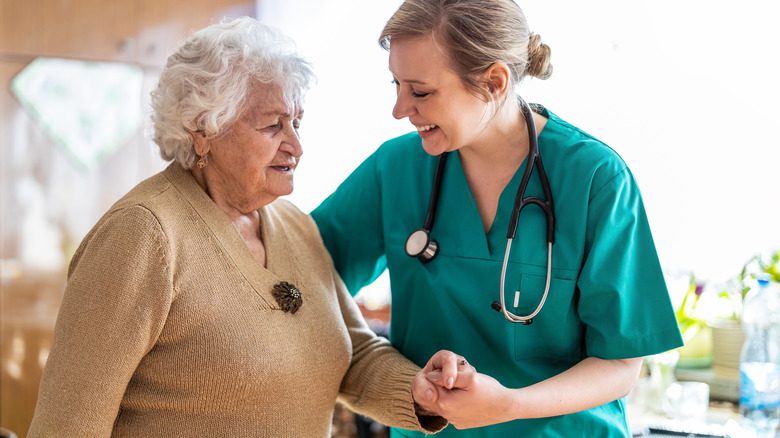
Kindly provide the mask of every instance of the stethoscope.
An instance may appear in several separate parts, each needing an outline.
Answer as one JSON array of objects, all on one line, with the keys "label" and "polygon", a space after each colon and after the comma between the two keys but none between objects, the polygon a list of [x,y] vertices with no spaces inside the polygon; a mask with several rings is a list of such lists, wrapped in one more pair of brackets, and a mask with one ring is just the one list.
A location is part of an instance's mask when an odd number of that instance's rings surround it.
[{"label": "stethoscope", "polygon": [[[548,296],[551,279],[552,253],[555,220],[552,193],[538,148],[537,133],[531,109],[524,100],[518,99],[527,127],[529,138],[529,148],[526,167],[522,176],[514,204],[508,230],[506,247],[502,265],[500,284],[500,301],[494,301],[490,306],[495,310],[501,312],[507,320],[524,324],[531,324],[534,318],[541,310]],[[546,221],[547,257],[547,269],[545,289],[539,304],[533,312],[525,316],[517,315],[507,310],[504,291],[507,266],[521,211],[527,205],[536,205],[544,212]],[[443,153],[438,160],[428,209],[423,227],[413,232],[406,241],[405,250],[410,257],[417,257],[423,264],[432,261],[438,253],[439,243],[430,236],[434,221],[444,170],[449,153]],[[524,196],[534,168],[536,168],[543,192],[544,198]],[[515,292],[514,307],[519,306],[520,290]]]}]

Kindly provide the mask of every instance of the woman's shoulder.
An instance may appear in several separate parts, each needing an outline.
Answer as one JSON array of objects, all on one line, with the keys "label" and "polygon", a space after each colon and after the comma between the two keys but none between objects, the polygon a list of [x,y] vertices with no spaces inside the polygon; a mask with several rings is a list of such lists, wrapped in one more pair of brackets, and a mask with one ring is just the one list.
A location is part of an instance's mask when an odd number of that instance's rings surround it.
[{"label": "woman's shoulder", "polygon": [[369,155],[362,162],[351,174],[341,187],[363,187],[374,184],[381,186],[387,183],[397,184],[400,180],[420,174],[420,169],[429,167],[431,162],[437,158],[427,154],[422,147],[422,142],[417,132],[411,132],[385,141]]},{"label": "woman's shoulder", "polygon": [[421,145],[421,139],[415,130],[402,135],[384,141],[379,149],[388,152],[392,151],[398,153],[398,152],[407,151],[411,148],[417,147]]},{"label": "woman's shoulder", "polygon": [[116,204],[124,204],[130,202],[147,200],[155,197],[169,188],[171,184],[165,176],[163,171],[152,175],[143,180],[126,193],[123,197],[118,200]]},{"label": "woman's shoulder", "polygon": [[313,220],[310,215],[305,213],[293,203],[285,199],[277,199],[262,208],[262,213],[265,218],[265,223],[275,231],[282,231],[286,233],[291,233],[305,239],[312,239],[319,240],[319,232]]},{"label": "woman's shoulder", "polygon": [[262,208],[261,213],[264,217],[263,224],[269,228],[265,232],[284,235],[284,239],[294,244],[299,256],[305,253],[314,254],[316,260],[329,260],[329,256],[316,223],[310,214],[305,213],[289,200],[283,199],[278,199]]},{"label": "woman's shoulder", "polygon": [[607,179],[626,171],[627,165],[617,151],[595,136],[579,128],[563,119],[551,111],[544,109],[543,114],[548,120],[540,136],[539,149],[546,167],[559,167],[567,173],[574,173],[578,179]]},{"label": "woman's shoulder", "polygon": [[92,248],[110,247],[120,252],[136,255],[150,252],[146,250],[167,247],[167,239],[162,226],[158,218],[149,208],[138,202],[130,202],[124,198],[111,207],[95,224],[83,238],[71,259],[69,270],[70,276],[84,253]]},{"label": "woman's shoulder", "polygon": [[375,154],[379,160],[385,161],[389,160],[393,161],[398,160],[412,160],[426,157],[427,155],[422,147],[422,141],[418,133],[414,131],[385,141],[377,150]]},{"label": "woman's shoulder", "polygon": [[301,210],[292,202],[286,199],[279,198],[263,207],[262,209],[270,220],[274,220],[280,224],[296,224],[305,222],[308,215]]},{"label": "woman's shoulder", "polygon": [[139,234],[144,235],[141,231],[147,231],[151,228],[161,230],[171,228],[171,224],[175,223],[183,208],[181,196],[176,195],[172,184],[165,174],[168,170],[164,170],[147,178],[136,185],[110,207],[97,222],[87,237],[99,230],[103,232],[114,232],[119,231],[130,238],[137,238]]},{"label": "woman's shoulder", "polygon": [[385,141],[366,162],[373,162],[376,177],[381,181],[396,184],[403,178],[412,178],[417,175],[426,174],[438,158],[427,154],[422,146],[422,141],[417,132],[414,131]]},{"label": "woman's shoulder", "polygon": [[104,220],[126,210],[130,211],[122,214],[130,214],[145,211],[154,215],[155,206],[154,200],[164,193],[170,188],[170,184],[161,171],[140,182],[119,199],[109,208],[101,219]]}]

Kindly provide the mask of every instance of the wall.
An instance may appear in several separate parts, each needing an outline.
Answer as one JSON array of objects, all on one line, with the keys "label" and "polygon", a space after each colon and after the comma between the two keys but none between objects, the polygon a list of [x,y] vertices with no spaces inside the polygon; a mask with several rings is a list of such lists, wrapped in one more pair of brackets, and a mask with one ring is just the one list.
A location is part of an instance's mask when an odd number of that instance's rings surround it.
[{"label": "wall", "polygon": [[[777,166],[780,161],[780,139],[775,133],[780,114],[780,88],[775,83],[780,74],[780,59],[775,55],[780,28],[774,24],[780,13],[780,3],[766,0],[728,1],[617,0],[577,1],[518,0],[531,26],[552,48],[555,72],[548,81],[530,80],[521,85],[521,94],[529,101],[542,103],[560,116],[608,143],[626,160],[640,184],[663,267],[672,276],[692,270],[702,278],[716,283],[736,274],[753,254],[780,248]],[[260,11],[261,17],[294,37],[304,55],[313,61],[321,82],[309,95],[302,131],[304,151],[292,199],[306,211],[316,206],[358,164],[383,141],[413,128],[390,117],[395,92],[387,68],[387,54],[376,44],[376,37],[401,0],[268,1]]]},{"label": "wall", "polygon": [[45,56],[82,60],[131,63],[144,72],[139,96],[127,105],[140,105],[144,120],[148,119],[148,93],[154,85],[168,53],[193,31],[227,16],[255,15],[256,4],[250,0],[3,0],[0,4],[0,116],[0,301],[0,426],[13,430],[21,437],[25,436],[36,400],[38,381],[51,344],[52,331],[63,289],[65,264],[83,236],[109,206],[135,184],[164,166],[143,124],[120,146],[92,169],[77,164],[68,153],[33,121],[9,89],[10,81],[36,57]]}]

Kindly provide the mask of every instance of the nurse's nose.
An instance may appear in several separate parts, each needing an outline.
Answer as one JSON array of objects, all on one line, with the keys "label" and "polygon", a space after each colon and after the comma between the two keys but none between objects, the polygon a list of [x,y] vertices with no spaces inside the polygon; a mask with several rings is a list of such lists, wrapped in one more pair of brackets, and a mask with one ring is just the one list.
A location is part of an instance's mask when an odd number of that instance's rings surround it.
[{"label": "nurse's nose", "polygon": [[392,114],[394,118],[398,119],[402,119],[410,116],[415,113],[415,108],[410,98],[403,93],[399,91],[397,97],[396,102],[393,108]]}]

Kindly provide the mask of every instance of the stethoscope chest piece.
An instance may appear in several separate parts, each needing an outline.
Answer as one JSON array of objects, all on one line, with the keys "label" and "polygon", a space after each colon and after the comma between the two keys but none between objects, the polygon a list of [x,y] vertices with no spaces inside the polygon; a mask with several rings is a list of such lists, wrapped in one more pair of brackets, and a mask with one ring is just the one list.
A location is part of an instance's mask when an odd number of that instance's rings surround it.
[{"label": "stethoscope chest piece", "polygon": [[408,256],[418,258],[422,263],[427,263],[434,259],[438,251],[438,244],[435,240],[431,239],[429,231],[424,228],[420,228],[412,233],[407,239],[405,247],[405,251]]}]

